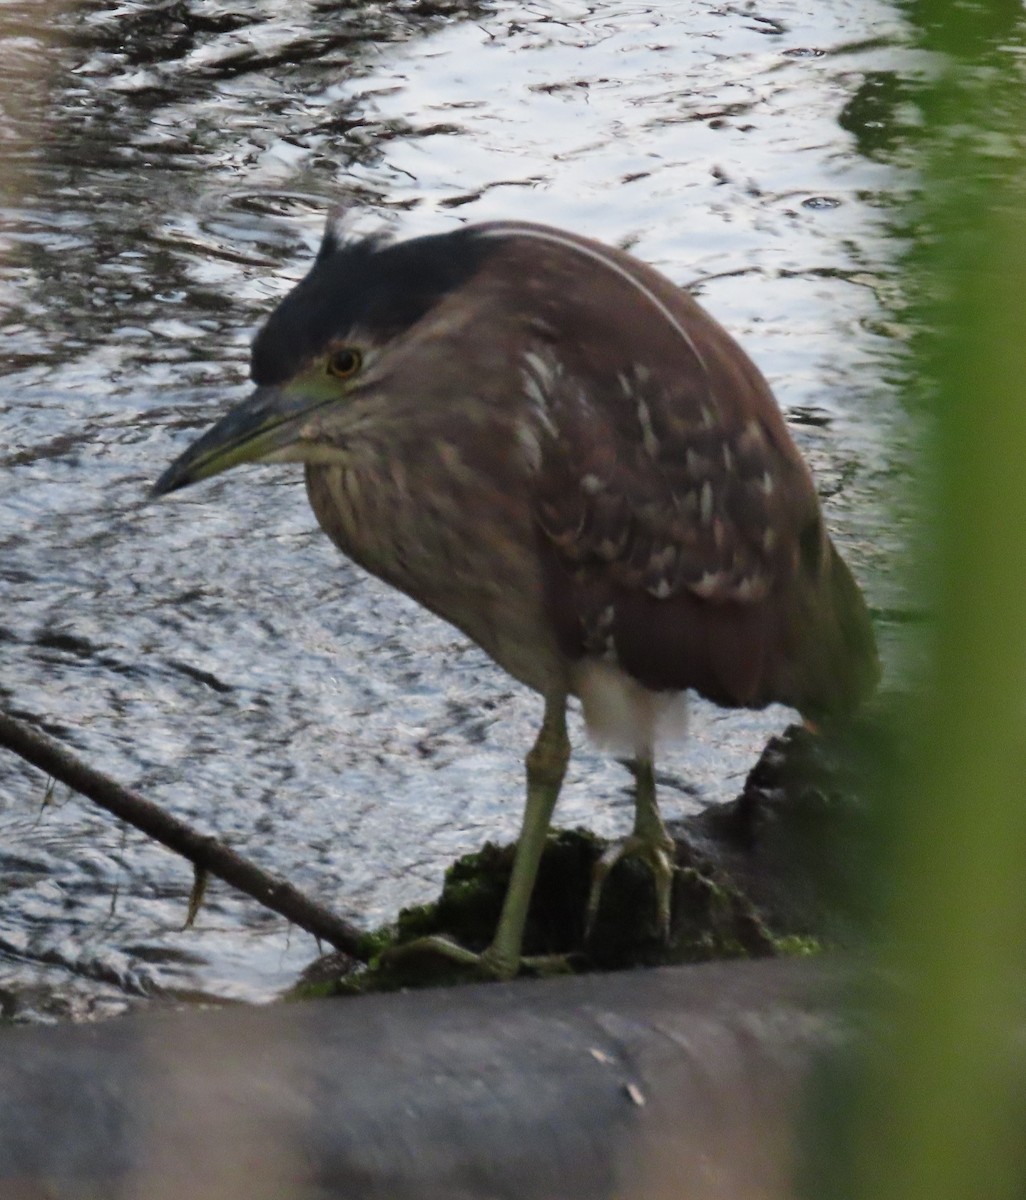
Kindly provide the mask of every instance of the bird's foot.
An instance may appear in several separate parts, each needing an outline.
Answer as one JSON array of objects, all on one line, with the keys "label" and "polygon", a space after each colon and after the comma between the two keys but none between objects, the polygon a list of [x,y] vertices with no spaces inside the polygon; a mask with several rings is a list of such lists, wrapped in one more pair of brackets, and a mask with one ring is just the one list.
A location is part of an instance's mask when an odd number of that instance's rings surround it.
[{"label": "bird's foot", "polygon": [[676,845],[664,831],[660,835],[646,836],[636,832],[630,836],[609,846],[594,866],[585,922],[586,938],[591,936],[598,913],[603,889],[610,872],[617,863],[628,857],[639,857],[648,863],[655,880],[658,924],[662,942],[669,943],[671,930],[671,903],[675,865]]},{"label": "bird's foot", "polygon": [[566,955],[522,956],[505,953],[493,944],[479,954],[442,935],[428,935],[391,948],[381,956],[385,967],[411,963],[414,959],[431,958],[441,959],[459,968],[464,968],[472,976],[491,981],[502,981],[514,978],[522,972],[534,975],[571,974],[574,968]]}]

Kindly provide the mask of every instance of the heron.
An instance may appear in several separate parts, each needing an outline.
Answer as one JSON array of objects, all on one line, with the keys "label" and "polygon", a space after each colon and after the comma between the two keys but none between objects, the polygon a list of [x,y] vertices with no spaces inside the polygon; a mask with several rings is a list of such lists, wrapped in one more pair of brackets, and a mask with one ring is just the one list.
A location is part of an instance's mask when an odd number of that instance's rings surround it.
[{"label": "heron", "polygon": [[765,378],[731,335],[684,290],[631,254],[576,233],[518,220],[491,221],[411,238],[352,236],[331,216],[310,272],[272,310],[251,344],[252,392],[182,453],[154,484],[161,496],[244,463],[304,463],[307,495],[320,527],[348,558],[454,626],[544,702],[540,730],[526,757],[526,800],[508,888],[491,944],[479,954],[439,935],[421,945],[495,979],[517,975],[530,897],[570,755],[566,716],[569,697],[578,697],[587,729],[630,761],[634,778],[634,829],[598,859],[587,908],[593,918],[604,881],[617,861],[637,855],[654,874],[660,928],[669,930],[675,847],[658,810],[654,757],[691,691],[723,707],[759,708],[778,701],[817,725],[847,717],[877,684],[880,664],[864,595],[828,535],[815,484]]}]

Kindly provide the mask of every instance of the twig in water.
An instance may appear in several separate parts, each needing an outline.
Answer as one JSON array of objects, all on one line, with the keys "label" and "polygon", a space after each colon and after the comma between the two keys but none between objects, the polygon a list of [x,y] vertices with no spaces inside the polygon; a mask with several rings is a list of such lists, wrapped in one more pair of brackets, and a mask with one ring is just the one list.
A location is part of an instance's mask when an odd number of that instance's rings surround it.
[{"label": "twig in water", "polygon": [[210,872],[325,942],[363,962],[369,958],[361,929],[316,903],[286,881],[259,868],[213,836],[202,834],[150,801],[85,764],[54,739],[0,711],[0,744],[193,863],[196,873]]}]

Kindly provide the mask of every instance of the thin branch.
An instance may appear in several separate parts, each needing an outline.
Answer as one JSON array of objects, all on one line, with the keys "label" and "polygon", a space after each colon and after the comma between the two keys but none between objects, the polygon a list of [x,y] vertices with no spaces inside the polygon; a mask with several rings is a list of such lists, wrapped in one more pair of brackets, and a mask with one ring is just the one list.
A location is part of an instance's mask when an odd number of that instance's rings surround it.
[{"label": "thin branch", "polygon": [[309,899],[288,882],[257,867],[216,838],[202,834],[143,797],[83,763],[58,742],[0,710],[0,744],[193,863],[196,868],[212,873],[318,938],[362,961],[368,960],[360,929]]}]

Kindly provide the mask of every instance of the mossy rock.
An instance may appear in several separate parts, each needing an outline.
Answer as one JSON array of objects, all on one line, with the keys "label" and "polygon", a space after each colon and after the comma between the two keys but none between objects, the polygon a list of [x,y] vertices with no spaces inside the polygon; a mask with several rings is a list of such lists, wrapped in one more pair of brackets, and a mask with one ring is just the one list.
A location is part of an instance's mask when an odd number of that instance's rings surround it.
[{"label": "mossy rock", "polygon": [[[667,944],[658,929],[655,885],[647,865],[630,857],[619,862],[609,874],[591,935],[585,936],[585,916],[594,865],[608,844],[586,830],[552,830],[543,854],[525,928],[524,957],[554,959],[551,969],[577,972],[777,953],[777,942],[747,900],[726,878],[695,864],[690,846],[679,843],[673,891],[671,937]],[[307,969],[295,995],[347,994],[410,987],[447,985],[477,977],[474,971],[431,954],[413,954],[396,960],[381,952],[438,933],[477,953],[487,948],[495,931],[512,868],[515,847],[490,844],[459,859],[448,870],[437,902],[402,910],[395,924],[368,936],[377,953],[367,968],[344,956],[332,955]]]},{"label": "mossy rock", "polygon": [[[808,955],[828,946],[855,945],[865,924],[867,866],[875,843],[860,789],[891,759],[870,725],[839,742],[796,726],[770,741],[737,800],[687,819],[677,830],[671,937],[664,942],[658,927],[655,884],[649,866],[633,857],[619,861],[608,876],[594,927],[586,937],[585,916],[594,865],[609,844],[586,830],[552,830],[543,855],[525,929],[523,954],[556,960],[552,968],[580,972],[764,955]],[[367,935],[370,967],[339,955],[304,975],[298,994],[347,993],[452,983],[478,977],[475,970],[459,967],[435,954],[409,955],[397,963],[382,952],[439,933],[477,953],[491,943],[512,869],[514,847],[488,844],[450,866],[438,901],[401,912],[395,924]]]}]

